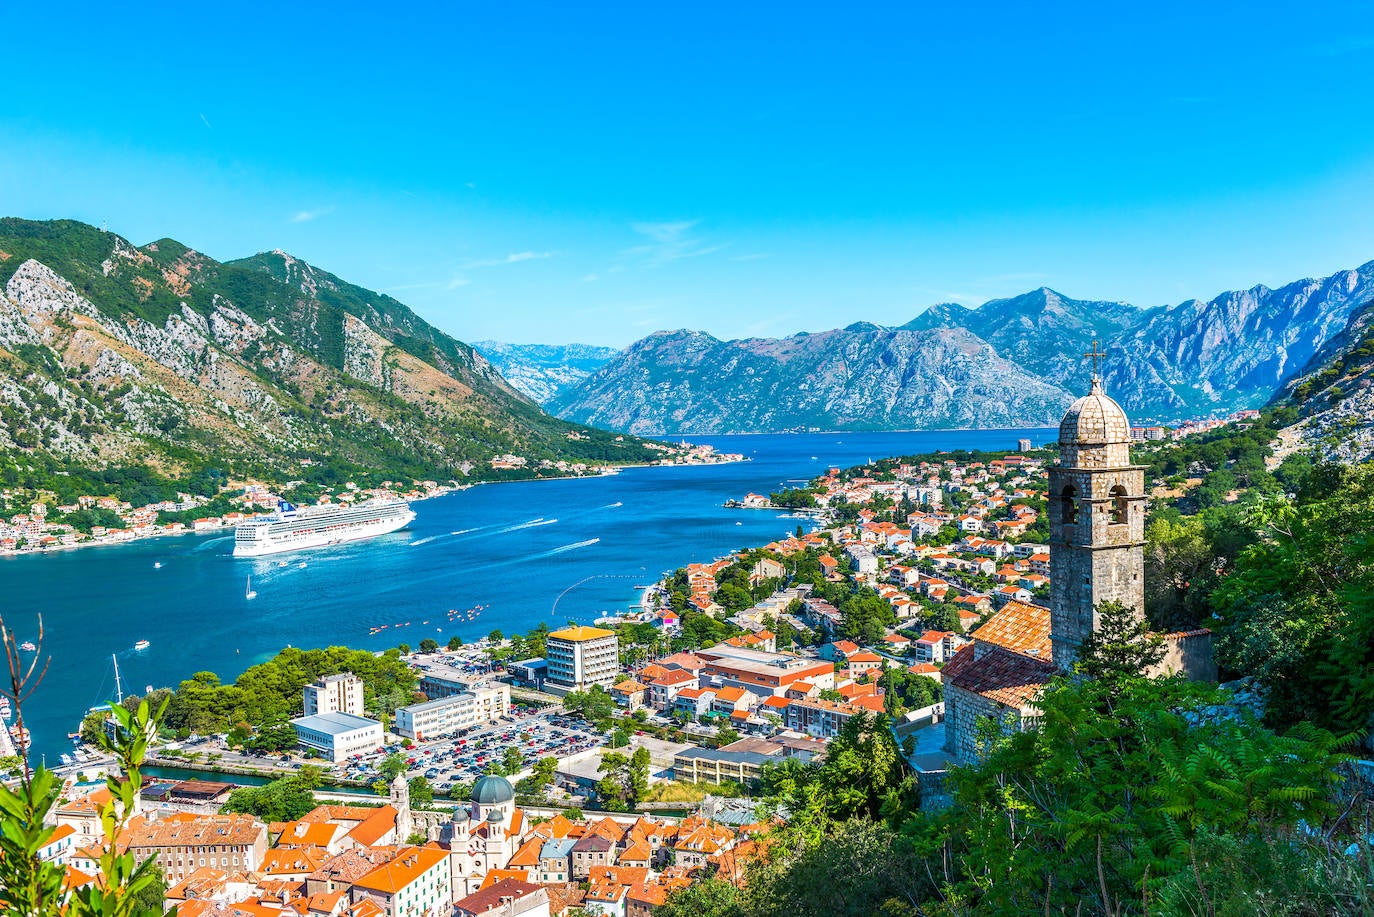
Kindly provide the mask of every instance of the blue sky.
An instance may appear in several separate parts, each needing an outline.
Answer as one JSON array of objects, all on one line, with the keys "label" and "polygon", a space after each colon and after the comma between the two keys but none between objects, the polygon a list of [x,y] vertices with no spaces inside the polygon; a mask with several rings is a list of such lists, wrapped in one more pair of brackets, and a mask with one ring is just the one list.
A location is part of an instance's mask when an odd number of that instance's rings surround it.
[{"label": "blue sky", "polygon": [[658,328],[694,327],[724,337],[820,330],[862,320],[898,325],[938,300],[974,303],[1047,284],[1068,295],[1156,305],[1259,283],[1274,285],[1374,260],[1374,21],[1360,4],[1141,4],[1114,12],[1111,4],[562,3],[411,4],[396,13],[375,4],[182,5],[159,10],[64,3],[59,20],[38,3],[6,8],[5,103],[0,109],[0,213],[36,218],[70,217],[101,224],[141,244],[168,235],[222,260],[280,247],[361,285],[390,292],[460,339],[625,344]]}]

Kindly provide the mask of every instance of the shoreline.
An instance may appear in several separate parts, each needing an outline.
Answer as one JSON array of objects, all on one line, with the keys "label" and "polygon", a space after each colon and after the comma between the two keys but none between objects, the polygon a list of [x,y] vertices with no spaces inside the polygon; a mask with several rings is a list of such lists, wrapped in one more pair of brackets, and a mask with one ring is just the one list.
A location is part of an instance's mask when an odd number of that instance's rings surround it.
[{"label": "shoreline", "polygon": [[[742,456],[738,458],[709,462],[633,464],[609,466],[594,474],[573,474],[509,480],[476,481],[437,488],[432,492],[406,501],[412,503],[424,502],[485,485],[541,483],[600,478],[617,475],[624,470],[666,468],[701,467],[749,462],[750,458]],[[11,558],[60,553],[86,548],[117,547],[169,537],[192,535],[232,535],[234,526],[222,525],[212,529],[197,531],[191,528],[174,531],[161,530],[118,540],[89,538],[77,543],[34,547],[0,552],[0,561]]]}]

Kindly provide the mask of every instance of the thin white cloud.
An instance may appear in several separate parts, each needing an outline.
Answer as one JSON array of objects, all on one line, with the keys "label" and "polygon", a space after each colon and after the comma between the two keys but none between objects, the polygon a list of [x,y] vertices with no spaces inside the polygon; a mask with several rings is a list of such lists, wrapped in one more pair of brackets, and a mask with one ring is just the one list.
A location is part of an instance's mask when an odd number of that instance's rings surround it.
[{"label": "thin white cloud", "polygon": [[463,270],[508,265],[527,261],[547,259],[554,256],[554,252],[523,251],[509,254],[503,257],[497,258],[472,260],[459,265],[459,269]]},{"label": "thin white cloud", "polygon": [[212,125],[203,113],[201,113],[198,115],[207,128],[213,129]]},{"label": "thin white cloud", "polygon": [[733,256],[729,260],[739,262],[744,262],[760,260],[770,257],[770,253],[750,253]]},{"label": "thin white cloud", "polygon": [[452,290],[465,286],[471,283],[470,279],[462,276],[456,276],[449,281],[445,286],[445,289]]},{"label": "thin white cloud", "polygon": [[294,214],[290,219],[290,223],[302,223],[312,221],[331,212],[333,208],[323,208],[314,210],[301,210]]},{"label": "thin white cloud", "polygon": [[694,235],[692,231],[701,220],[688,221],[636,222],[631,224],[631,228],[637,233],[650,239],[648,243],[632,247],[623,251],[621,256],[636,261],[646,267],[656,267],[688,258],[700,257],[726,248],[725,244],[709,244]]},{"label": "thin white cloud", "polygon": [[585,275],[581,278],[581,282],[585,282],[589,283],[598,281],[600,279],[599,275],[595,273]]}]

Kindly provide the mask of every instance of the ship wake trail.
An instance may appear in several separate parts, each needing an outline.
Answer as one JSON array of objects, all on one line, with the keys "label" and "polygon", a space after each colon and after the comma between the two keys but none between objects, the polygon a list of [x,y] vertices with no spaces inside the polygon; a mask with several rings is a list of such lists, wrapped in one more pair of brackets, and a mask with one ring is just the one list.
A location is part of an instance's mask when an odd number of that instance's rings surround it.
[{"label": "ship wake trail", "polygon": [[410,543],[411,547],[427,544],[437,540],[459,536],[480,531],[493,526],[484,526],[473,528],[463,529],[447,533],[442,533],[419,539]]},{"label": "ship wake trail", "polygon": [[491,534],[497,535],[520,530],[534,527],[554,524],[558,522],[558,519],[545,519],[539,516],[538,518],[522,523],[512,525],[499,529]]},{"label": "ship wake trail", "polygon": [[590,546],[600,542],[600,538],[598,537],[554,548],[536,556],[539,557],[545,557],[552,556]]}]

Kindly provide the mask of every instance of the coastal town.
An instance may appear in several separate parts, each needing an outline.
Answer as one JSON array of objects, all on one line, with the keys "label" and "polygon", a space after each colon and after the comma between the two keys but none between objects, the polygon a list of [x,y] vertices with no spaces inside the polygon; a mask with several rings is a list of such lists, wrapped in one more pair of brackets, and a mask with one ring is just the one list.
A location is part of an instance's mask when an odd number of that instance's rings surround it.
[{"label": "coastal town", "polygon": [[[823,763],[833,744],[882,722],[923,784],[923,805],[937,804],[947,767],[971,754],[965,721],[950,705],[957,696],[1007,704],[1004,690],[964,674],[978,663],[973,646],[1046,667],[1053,582],[1049,512],[1055,456],[1023,439],[1016,451],[882,460],[827,472],[800,488],[731,501],[738,509],[787,509],[800,523],[792,536],[678,569],[644,590],[639,609],[581,625],[441,646],[434,640],[353,658],[374,660],[407,678],[406,702],[385,705],[372,664],[323,674],[300,687],[288,722],[240,722],[227,731],[174,729],[150,750],[152,763],[198,776],[146,780],[122,843],[140,859],[154,859],[166,882],[165,904],[194,917],[423,917],[512,914],[649,915],[674,892],[706,877],[739,881],[788,812],[756,803],[782,767]],[[115,726],[108,711],[89,713],[42,858],[62,865],[73,890],[96,881],[101,853],[99,814],[108,801],[101,744]],[[263,779],[303,795],[309,805],[289,817],[242,801]],[[247,512],[275,503],[277,496],[256,485],[239,497]],[[1155,437],[1121,424],[1112,449]],[[348,488],[337,499],[366,499],[393,493]],[[408,499],[440,489],[426,481]]]},{"label": "coastal town", "polygon": [[1370,195],[1366,9],[1356,3],[1117,9],[1101,5],[573,3],[372,9],[181,5],[172,11],[23,3],[7,7],[0,164],[0,917],[1374,917],[1374,261],[1361,202]]},{"label": "coastal town", "polygon": [[[413,650],[398,658],[415,674],[417,701],[384,712],[369,706],[362,678],[345,670],[303,686],[289,742],[268,753],[251,735],[192,735],[154,750],[155,762],[214,771],[189,780],[149,780],[131,825],[127,848],[158,862],[168,886],[166,902],[194,915],[539,914],[648,914],[673,891],[705,875],[739,874],[766,842],[770,825],[748,798],[781,762],[818,762],[853,717],[886,714],[903,741],[943,720],[941,668],[997,608],[1043,594],[1048,584],[1045,545],[1028,539],[1044,510],[1044,456],[1014,453],[970,461],[887,462],[823,475],[806,490],[815,525],[795,537],[682,569],[646,591],[646,606],[633,616],[547,632],[538,657],[518,657],[522,637]],[[72,769],[45,856],[64,864],[74,887],[94,880],[99,856],[97,815],[105,794],[94,753]],[[305,768],[318,768],[324,782],[317,807],[283,823],[220,810],[235,792],[233,772],[288,779]],[[704,618],[728,636],[704,644],[689,636]],[[867,598],[862,611],[830,602],[843,590]]]}]

